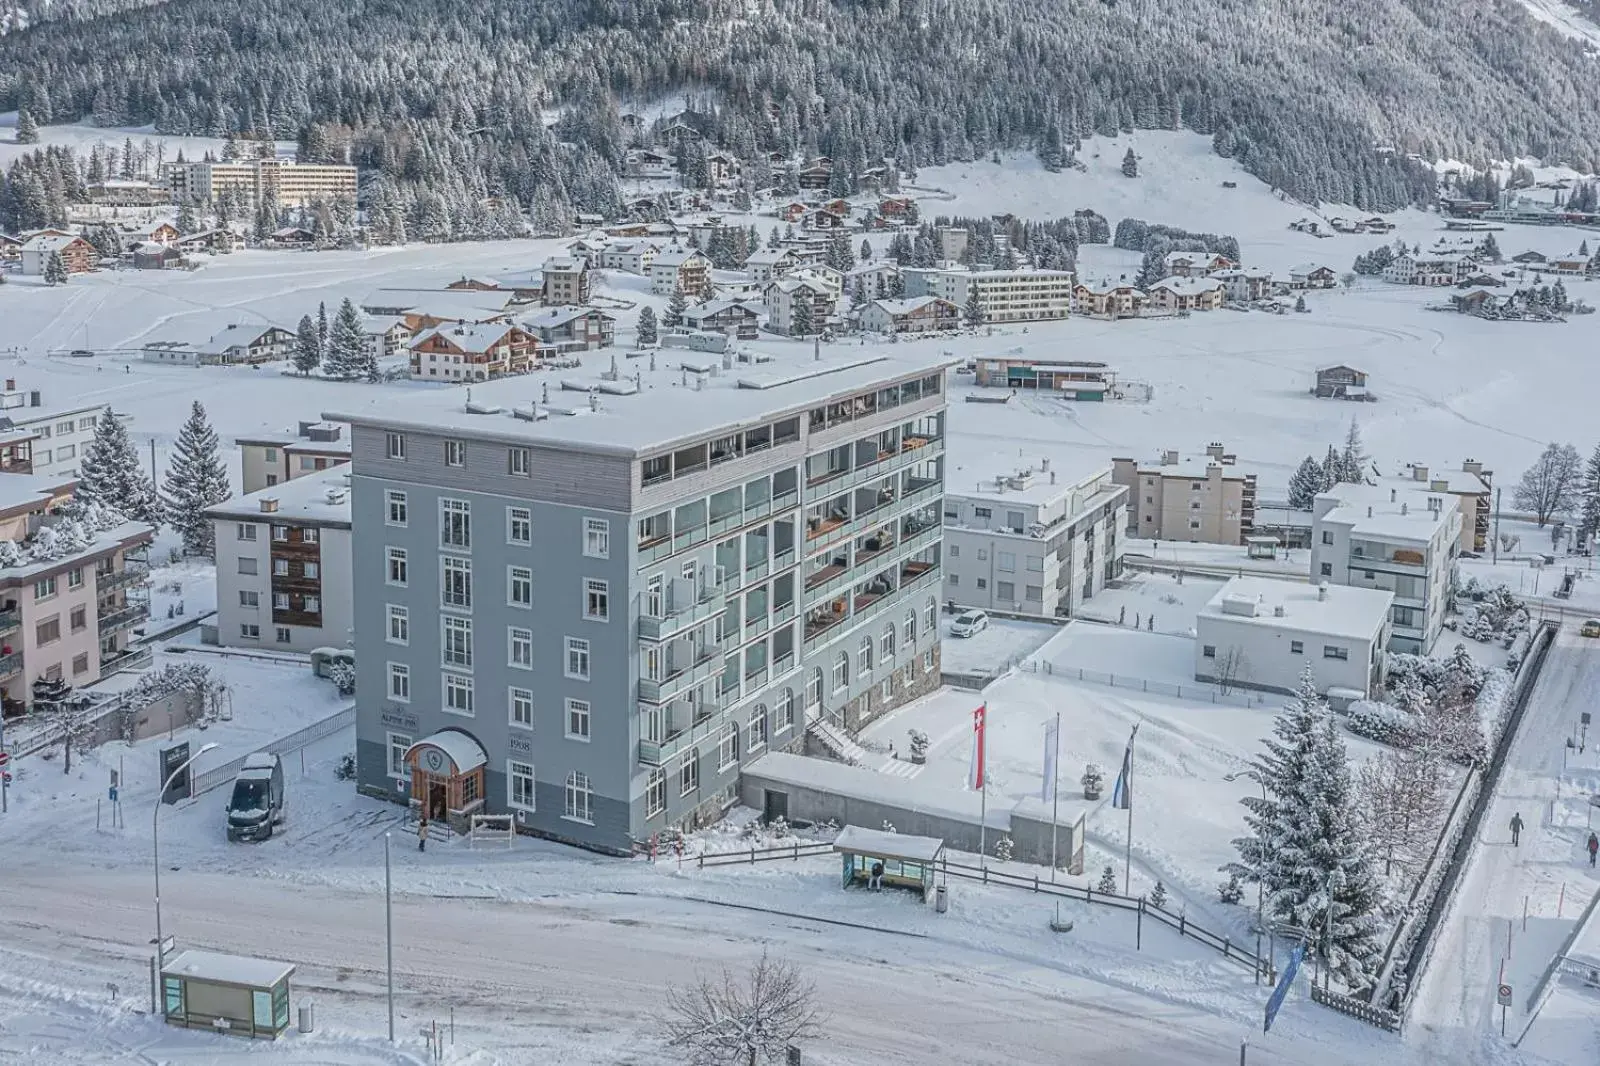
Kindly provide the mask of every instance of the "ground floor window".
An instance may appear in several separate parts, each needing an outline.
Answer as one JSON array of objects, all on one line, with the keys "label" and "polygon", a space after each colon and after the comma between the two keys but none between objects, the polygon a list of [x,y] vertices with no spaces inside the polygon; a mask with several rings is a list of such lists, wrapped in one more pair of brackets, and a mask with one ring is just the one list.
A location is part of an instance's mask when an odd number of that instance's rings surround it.
[{"label": "ground floor window", "polygon": [[679,770],[679,779],[680,795],[687,795],[697,790],[699,783],[697,752],[691,751],[684,754],[681,760]]},{"label": "ground floor window", "polygon": [[649,818],[661,813],[666,808],[666,774],[664,770],[657,769],[650,771],[645,792],[645,816]]},{"label": "ground floor window", "polygon": [[391,732],[387,734],[388,742],[389,762],[388,771],[390,777],[401,778],[408,776],[409,772],[405,764],[405,755],[413,742],[410,736]]},{"label": "ground floor window", "polygon": [[575,771],[568,774],[565,792],[565,817],[586,823],[592,824],[592,793],[589,776]]},{"label": "ground floor window", "polygon": [[511,807],[531,811],[535,810],[535,776],[533,764],[509,760],[507,767],[508,794],[507,801]]}]

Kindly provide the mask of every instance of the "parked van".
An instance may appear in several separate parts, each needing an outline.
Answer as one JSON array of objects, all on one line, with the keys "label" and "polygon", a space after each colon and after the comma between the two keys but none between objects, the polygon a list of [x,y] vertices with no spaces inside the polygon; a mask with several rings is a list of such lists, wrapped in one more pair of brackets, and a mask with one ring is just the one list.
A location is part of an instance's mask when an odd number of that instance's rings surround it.
[{"label": "parked van", "polygon": [[227,810],[227,834],[229,842],[269,839],[285,819],[284,801],[285,795],[283,767],[279,755],[262,752],[247,756],[235,782]]}]

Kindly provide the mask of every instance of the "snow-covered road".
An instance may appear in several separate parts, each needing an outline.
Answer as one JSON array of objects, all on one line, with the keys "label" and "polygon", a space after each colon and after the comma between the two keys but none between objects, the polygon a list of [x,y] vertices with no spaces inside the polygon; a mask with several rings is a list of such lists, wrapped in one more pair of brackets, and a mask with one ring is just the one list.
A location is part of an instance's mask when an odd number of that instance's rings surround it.
[{"label": "snow-covered road", "polygon": [[[1550,650],[1480,833],[1413,1004],[1407,1040],[1426,1048],[1441,1062],[1468,1063],[1491,1061],[1486,1039],[1500,1030],[1495,988],[1501,979],[1513,986],[1514,1004],[1507,1021],[1512,1038],[1522,1029],[1524,1007],[1536,981],[1599,883],[1581,853],[1585,828],[1584,795],[1574,791],[1583,765],[1596,761],[1593,747],[1571,759],[1563,789],[1564,748],[1581,712],[1600,706],[1600,643],[1578,637],[1575,623],[1566,625]],[[1519,846],[1512,847],[1510,822],[1519,812],[1525,824]]]},{"label": "snow-covered road", "polygon": [[[396,969],[405,1035],[454,1006],[460,1043],[492,1050],[485,1062],[535,1062],[554,1051],[573,1063],[648,1062],[663,989],[707,968],[743,967],[765,947],[798,963],[817,985],[830,1020],[821,1051],[849,1053],[842,1061],[960,1062],[969,1066],[1061,1062],[1069,1048],[1071,1061],[1152,1066],[1232,1061],[1251,1027],[1060,972],[1039,962],[938,940],[833,929],[802,920],[620,894],[586,899],[519,903],[403,896],[395,902]],[[299,966],[298,987],[323,1001],[319,1021],[349,1031],[382,1032],[384,947],[382,898],[319,887],[179,871],[163,879],[164,918],[181,945],[215,947],[294,960]],[[99,875],[35,871],[7,879],[5,972],[54,974],[67,969],[139,991],[152,921],[148,877],[127,872]],[[1251,1046],[1251,1064],[1305,1062],[1303,1043]],[[1370,1061],[1360,1045],[1317,1056],[1326,1065]],[[9,1051],[0,1024],[0,1060]]]}]

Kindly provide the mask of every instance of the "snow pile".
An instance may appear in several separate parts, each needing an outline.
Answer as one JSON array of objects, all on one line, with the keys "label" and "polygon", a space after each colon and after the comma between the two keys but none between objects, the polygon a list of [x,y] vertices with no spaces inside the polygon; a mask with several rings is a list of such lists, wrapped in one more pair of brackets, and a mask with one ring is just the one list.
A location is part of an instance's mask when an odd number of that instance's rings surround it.
[{"label": "snow pile", "polygon": [[119,512],[94,502],[77,503],[42,527],[30,538],[22,542],[0,541],[0,569],[58,560],[87,550],[101,534],[126,524],[126,520]]}]

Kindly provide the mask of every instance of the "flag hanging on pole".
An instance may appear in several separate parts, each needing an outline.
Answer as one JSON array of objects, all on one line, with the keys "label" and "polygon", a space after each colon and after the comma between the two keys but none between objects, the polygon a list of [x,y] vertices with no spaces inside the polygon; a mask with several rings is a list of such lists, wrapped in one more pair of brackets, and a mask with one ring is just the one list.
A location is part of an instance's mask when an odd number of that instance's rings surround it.
[{"label": "flag hanging on pole", "polygon": [[973,710],[973,745],[969,770],[968,785],[971,790],[980,791],[984,788],[985,764],[985,733],[986,703]]},{"label": "flag hanging on pole", "polygon": [[1121,768],[1114,784],[1112,798],[1112,808],[1131,810],[1133,802],[1131,777],[1132,771],[1132,756],[1133,744],[1137,731],[1136,724],[1125,751]]},{"label": "flag hanging on pole", "polygon": [[1042,801],[1049,802],[1054,798],[1056,788],[1059,717],[1047,721],[1045,728],[1043,771],[1043,781],[1040,795]]}]

